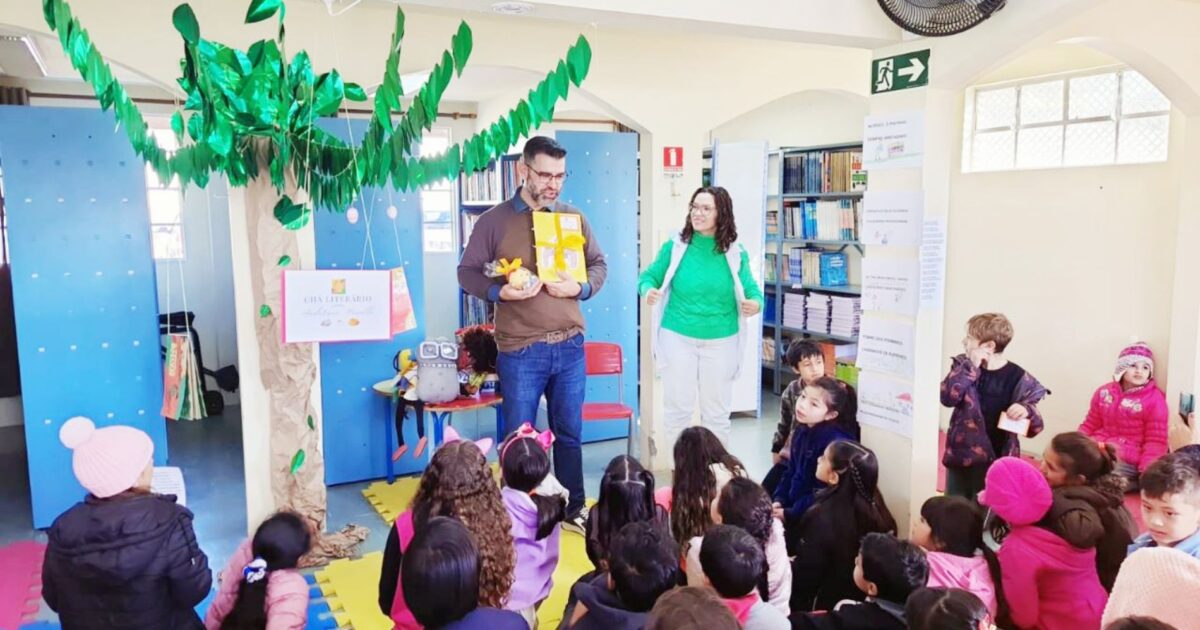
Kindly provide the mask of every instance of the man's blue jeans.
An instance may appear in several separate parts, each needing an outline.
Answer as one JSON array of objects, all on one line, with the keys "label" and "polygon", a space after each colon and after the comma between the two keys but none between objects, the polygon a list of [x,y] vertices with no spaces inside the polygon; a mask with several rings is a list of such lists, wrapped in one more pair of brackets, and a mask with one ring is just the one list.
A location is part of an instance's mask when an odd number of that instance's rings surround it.
[{"label": "man's blue jeans", "polygon": [[586,384],[584,336],[580,334],[556,344],[538,342],[514,352],[500,352],[497,361],[500,391],[503,397],[502,410],[507,435],[524,423],[536,424],[539,402],[544,394],[547,402],[549,427],[555,437],[553,448],[554,471],[557,478],[569,491],[567,514],[571,517],[584,506],[581,442],[582,413]]}]

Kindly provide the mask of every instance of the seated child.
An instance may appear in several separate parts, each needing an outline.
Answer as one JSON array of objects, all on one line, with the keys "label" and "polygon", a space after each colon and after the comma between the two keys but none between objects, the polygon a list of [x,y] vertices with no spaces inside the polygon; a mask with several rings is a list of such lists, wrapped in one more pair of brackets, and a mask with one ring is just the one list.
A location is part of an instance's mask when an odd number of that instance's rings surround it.
[{"label": "seated child", "polygon": [[42,572],[42,596],[51,609],[58,613],[63,628],[102,628],[106,630],[140,630],[149,628],[198,629],[204,627],[194,608],[210,593],[212,576],[205,553],[198,546],[192,524],[193,513],[177,503],[174,495],[157,495],[150,492],[154,444],[147,434],[133,427],[117,425],[97,429],[90,419],[78,417],[68,420],[59,431],[60,441],[71,450],[74,474],[89,495],[55,519],[48,533],[48,542]]},{"label": "seated child", "polygon": [[515,612],[479,606],[481,560],[473,537],[465,525],[453,518],[438,516],[429,519],[421,530],[416,532],[403,557],[401,570],[403,595],[409,611],[417,623],[430,630],[524,630],[529,627],[525,620]]},{"label": "seated child", "polygon": [[867,597],[864,602],[844,601],[827,613],[803,613],[792,616],[793,628],[823,630],[907,630],[905,604],[912,592],[926,585],[928,574],[925,554],[919,547],[889,534],[871,533],[863,538],[860,551],[855,561],[854,581]]},{"label": "seated child", "polygon": [[1102,444],[1113,444],[1117,448],[1119,459],[1115,472],[1127,480],[1128,491],[1136,490],[1138,477],[1149,465],[1167,452],[1167,442],[1169,409],[1164,394],[1153,379],[1153,353],[1145,343],[1134,343],[1120,353],[1113,379],[1096,390],[1086,417],[1079,430]]},{"label": "seated child", "polygon": [[586,553],[596,570],[602,572],[607,570],[606,558],[611,539],[629,522],[653,522],[666,526],[668,517],[666,511],[654,503],[655,479],[653,473],[645,469],[638,460],[627,455],[620,455],[613,458],[606,468],[600,483],[597,503],[589,510],[585,530]]},{"label": "seated child", "polygon": [[609,571],[596,577],[590,582],[580,582],[573,585],[572,594],[577,603],[563,614],[567,622],[562,627],[584,630],[640,630],[645,624],[650,611],[660,596],[678,585],[681,577],[679,548],[667,531],[652,523],[643,521],[626,524],[611,541],[608,561]]},{"label": "seated child", "polygon": [[1105,626],[1129,615],[1147,615],[1181,628],[1195,628],[1200,617],[1200,582],[1200,560],[1167,547],[1149,547],[1131,554],[1122,566],[1103,616]]},{"label": "seated child", "polygon": [[[1013,327],[1003,314],[987,313],[972,317],[967,324],[967,335],[963,342],[965,353],[954,357],[950,370],[941,385],[941,401],[944,406],[953,408],[942,462],[946,468],[946,494],[973,499],[982,488],[987,469],[997,457],[1020,455],[1019,437],[1034,437],[1043,430],[1043,420],[1036,406],[1049,392],[1024,369],[1006,359],[1003,354],[1013,338]],[[1028,423],[1023,434],[1019,434],[1000,428],[1001,415],[1019,423]]]},{"label": "seated child", "polygon": [[732,525],[715,525],[704,537],[700,552],[700,562],[704,569],[704,580],[721,598],[745,630],[788,630],[790,626],[787,617],[773,606],[763,601],[758,590],[758,584],[766,572],[766,561],[761,544],[743,529]]},{"label": "seated child", "polygon": [[1110,590],[1131,543],[1138,533],[1136,524],[1124,501],[1125,480],[1114,472],[1116,453],[1113,444],[1102,444],[1079,432],[1057,434],[1044,451],[1041,466],[1042,473],[1053,490],[1054,502],[1044,521],[1048,528],[1078,548],[1095,548],[1098,574],[1105,589]]},{"label": "seated child", "polygon": [[303,630],[307,623],[310,587],[297,568],[299,561],[311,548],[312,536],[308,523],[293,512],[280,512],[266,519],[257,529],[253,538],[242,543],[221,574],[218,594],[206,613],[205,624],[206,630],[220,630],[224,628],[268,627],[274,630]]},{"label": "seated child", "polygon": [[955,588],[919,588],[909,596],[906,605],[906,616],[909,630],[989,630],[992,626],[992,617],[983,601],[968,591]]},{"label": "seated child", "polygon": [[1181,630],[1174,626],[1166,623],[1154,618],[1143,616],[1130,616],[1115,621],[1105,627],[1104,630]]},{"label": "seated child", "polygon": [[1131,553],[1139,549],[1149,547],[1170,547],[1200,559],[1200,473],[1195,466],[1193,459],[1186,454],[1172,453],[1161,458],[1149,466],[1141,478],[1142,518],[1149,531],[1135,539],[1129,549]]},{"label": "seated child", "polygon": [[[789,603],[792,587],[792,564],[787,554],[782,523],[773,517],[770,498],[761,485],[747,478],[735,478],[725,486],[713,504],[712,519],[714,523],[732,525],[742,528],[761,544],[768,566],[759,584],[761,597],[779,610],[786,617],[790,612]],[[704,573],[700,556],[703,537],[694,537],[688,544],[685,567],[688,585],[699,586],[704,584]]]},{"label": "seated child", "polygon": [[741,630],[741,626],[730,610],[718,596],[710,588],[689,586],[674,589],[661,596],[652,610],[645,626],[646,630]]},{"label": "seated child", "polygon": [[828,445],[839,440],[852,440],[854,431],[850,429],[857,426],[856,412],[857,406],[854,393],[847,385],[829,377],[821,377],[811,385],[805,387],[796,405],[795,425],[792,432],[787,469],[773,495],[777,516],[783,519],[787,534],[789,551],[794,551],[797,530],[803,513],[813,504],[817,491],[825,488],[825,483],[816,478],[817,461]]},{"label": "seated child", "polygon": [[1002,457],[989,469],[979,501],[994,512],[992,536],[1000,545],[997,555],[1000,561],[1003,593],[1008,606],[1010,619],[1016,627],[1046,630],[1075,630],[1098,627],[1107,597],[1098,577],[1094,549],[1079,549],[1039,524],[1050,510],[1053,500],[1051,489],[1039,470],[1032,464],[1016,457]]},{"label": "seated child", "polygon": [[714,433],[706,428],[697,426],[685,429],[679,436],[673,450],[675,465],[673,475],[674,485],[670,488],[671,498],[669,506],[671,530],[678,544],[685,546],[692,537],[703,535],[711,523],[711,504],[728,481],[737,476],[747,476],[744,465],[728,451]]},{"label": "seated child", "polygon": [[799,377],[789,383],[781,395],[780,404],[780,420],[772,440],[771,452],[773,465],[761,485],[772,495],[786,469],[786,461],[790,454],[789,448],[792,427],[795,422],[795,406],[805,387],[814,383],[817,379],[826,376],[824,356],[818,343],[808,339],[796,339],[788,346],[785,358],[786,363]]},{"label": "seated child", "polygon": [[797,529],[797,547],[792,569],[793,581],[790,607],[791,613],[816,610],[828,610],[844,599],[860,599],[865,596],[854,581],[853,568],[863,537],[871,532],[896,533],[896,524],[878,488],[879,466],[875,453],[855,442],[840,440],[829,445],[818,459],[816,477],[829,486],[817,494],[816,503],[804,514]]},{"label": "seated child", "polygon": [[910,528],[910,540],[926,550],[930,574],[927,586],[964,589],[985,603],[987,614],[993,619],[1003,618],[1008,614],[1003,605],[1003,593],[998,591],[1002,583],[999,560],[984,540],[984,515],[976,503],[962,497],[936,496],[925,501],[919,515]]}]

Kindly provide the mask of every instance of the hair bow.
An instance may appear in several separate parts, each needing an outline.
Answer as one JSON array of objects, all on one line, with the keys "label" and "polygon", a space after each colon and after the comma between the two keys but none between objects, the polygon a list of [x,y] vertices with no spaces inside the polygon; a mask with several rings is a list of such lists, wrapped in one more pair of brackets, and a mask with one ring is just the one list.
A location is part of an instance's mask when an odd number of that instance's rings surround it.
[{"label": "hair bow", "polygon": [[549,430],[538,432],[529,422],[525,422],[515,431],[515,439],[528,438],[535,440],[544,450],[548,450],[556,439],[553,433]]},{"label": "hair bow", "polygon": [[243,578],[246,583],[251,584],[255,583],[266,577],[267,571],[267,563],[262,557],[256,557],[248,564],[243,569]]},{"label": "hair bow", "polygon": [[[443,444],[461,440],[463,439],[452,426],[446,426],[444,434]],[[479,448],[486,459],[487,453],[491,450],[493,443],[492,438],[483,438],[472,442]]]}]

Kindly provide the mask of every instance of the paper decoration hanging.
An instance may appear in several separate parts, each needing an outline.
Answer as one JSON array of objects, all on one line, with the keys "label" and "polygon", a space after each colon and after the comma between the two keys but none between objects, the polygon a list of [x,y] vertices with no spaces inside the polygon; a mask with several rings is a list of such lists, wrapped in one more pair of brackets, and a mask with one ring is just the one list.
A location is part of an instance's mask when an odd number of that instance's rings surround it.
[{"label": "paper decoration hanging", "polygon": [[587,275],[584,250],[586,241],[582,231],[582,218],[579,214],[548,212],[533,212],[533,226],[539,278],[544,282],[560,282],[559,271],[566,271],[579,283],[587,282]]},{"label": "paper decoration hanging", "polygon": [[416,316],[411,297],[404,268],[398,267],[391,270],[391,294],[392,298],[391,311],[391,332],[392,336],[415,329],[417,325]]},{"label": "paper decoration hanging", "polygon": [[207,416],[204,400],[201,380],[204,376],[200,373],[189,334],[170,334],[168,338],[167,350],[164,369],[164,389],[161,413],[164,417],[177,420],[198,420]]},{"label": "paper decoration hanging", "polygon": [[290,230],[308,225],[313,206],[344,212],[364,187],[390,185],[408,191],[465,172],[483,170],[519,139],[553,118],[555,107],[566,98],[571,85],[580,86],[590,69],[591,48],[582,35],[550,72],[511,109],[470,138],[438,156],[414,158],[410,154],[436,120],[441,99],[454,76],[460,76],[473,49],[473,33],[464,21],[396,125],[391,117],[400,112],[404,93],[398,70],[406,16],[397,6],[393,31],[381,83],[375,94],[370,127],[357,146],[349,145],[315,125],[320,118],[337,114],[345,101],[368,101],[365,90],[358,84],[344,81],[336,68],[318,75],[307,51],[300,50],[289,60],[284,55],[286,6],[282,0],[251,0],[246,15],[247,24],[278,16],[277,37],[258,41],[243,50],[203,38],[194,12],[186,2],[173,12],[173,23],[183,40],[182,76],[177,80],[187,97],[182,109],[172,115],[171,126],[182,145],[189,137],[192,142],[172,154],[158,146],[141,113],[64,0],[42,0],[44,16],[74,68],[91,85],[103,110],[112,109],[138,155],[153,167],[162,182],[177,177],[183,183],[204,187],[213,173],[224,174],[232,186],[243,186],[259,173],[259,158],[264,152],[272,184],[282,193],[289,168],[313,201],[311,206],[294,202],[285,195],[275,209],[275,217]]}]

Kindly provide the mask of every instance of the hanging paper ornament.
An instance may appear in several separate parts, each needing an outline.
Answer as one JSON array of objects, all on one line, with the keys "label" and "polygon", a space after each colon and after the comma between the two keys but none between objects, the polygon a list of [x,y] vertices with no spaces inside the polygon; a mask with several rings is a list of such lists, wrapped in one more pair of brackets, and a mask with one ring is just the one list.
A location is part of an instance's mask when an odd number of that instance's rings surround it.
[{"label": "hanging paper ornament", "polygon": [[357,223],[359,219],[359,212],[357,208],[353,206],[347,209],[346,214],[347,221],[352,225]]},{"label": "hanging paper ornament", "polygon": [[387,217],[392,220],[396,219],[398,215],[398,210],[395,205],[390,205],[386,211]]},{"label": "hanging paper ornament", "polygon": [[290,468],[290,474],[295,475],[303,464],[306,458],[305,450],[299,448],[294,455],[291,461]]}]

